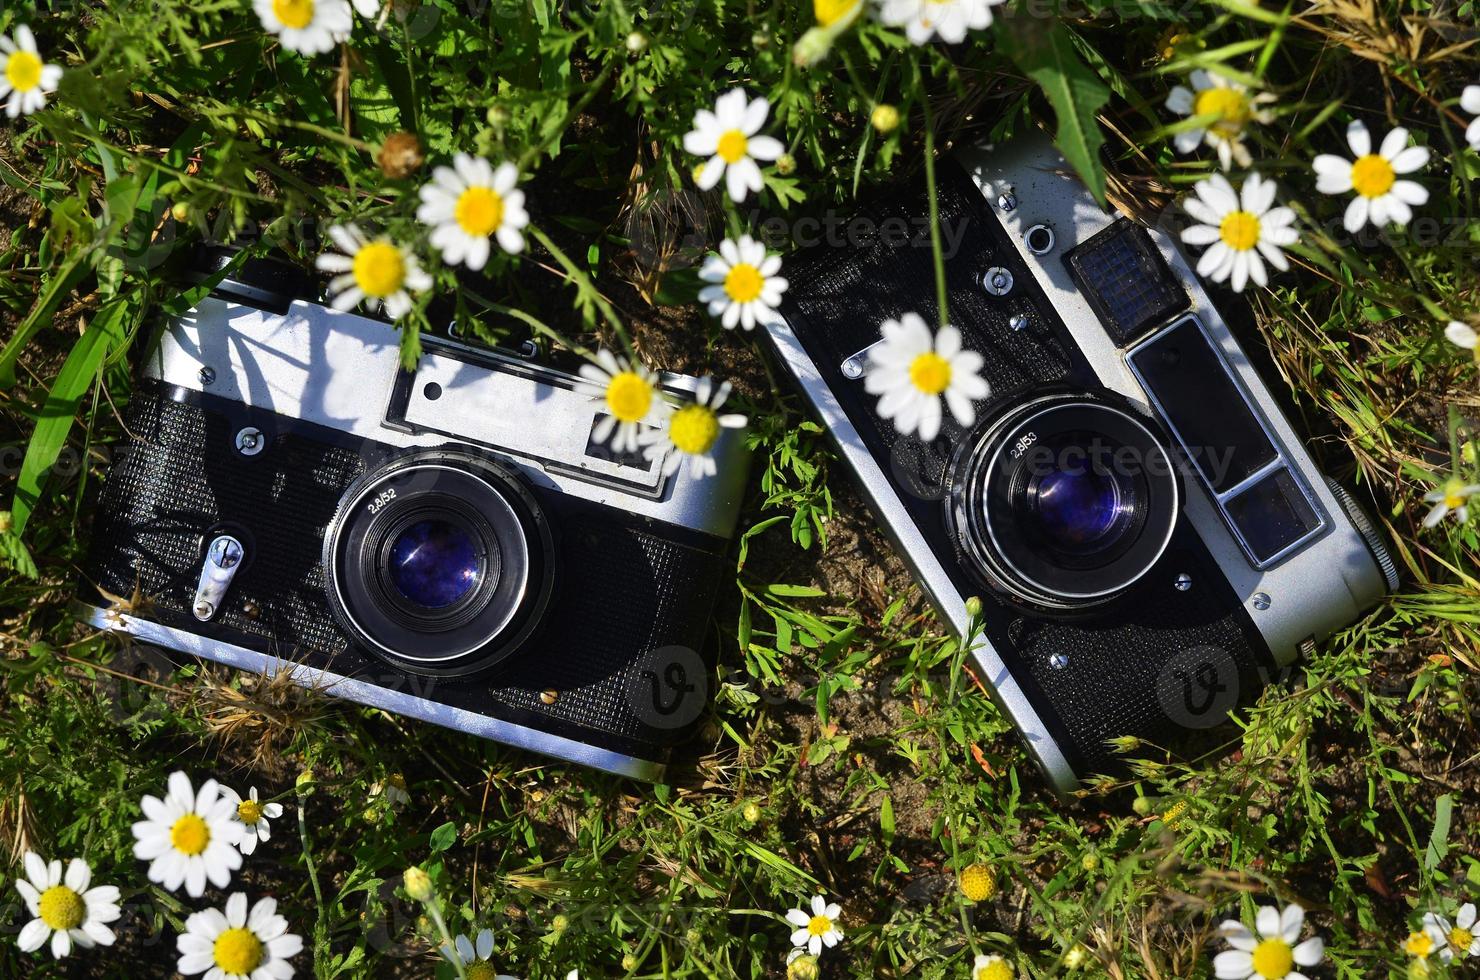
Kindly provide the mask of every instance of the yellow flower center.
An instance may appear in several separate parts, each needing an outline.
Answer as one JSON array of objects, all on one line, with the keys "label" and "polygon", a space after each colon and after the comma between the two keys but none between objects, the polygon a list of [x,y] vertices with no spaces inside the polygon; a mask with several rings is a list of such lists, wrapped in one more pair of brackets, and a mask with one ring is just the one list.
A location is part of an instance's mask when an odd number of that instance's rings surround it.
[{"label": "yellow flower center", "polygon": [[407,791],[407,784],[403,775],[399,773],[393,773],[387,777],[386,781],[388,785],[403,792]]},{"label": "yellow flower center", "polygon": [[1259,218],[1248,211],[1236,210],[1223,217],[1219,230],[1222,241],[1235,251],[1246,251],[1254,248],[1260,238],[1261,226]]},{"label": "yellow flower center", "polygon": [[745,303],[757,299],[762,291],[764,280],[756,267],[747,263],[740,263],[731,268],[725,278],[723,286],[727,295],[736,303]]},{"label": "yellow flower center", "polygon": [[315,8],[315,0],[273,0],[273,11],[275,16],[286,28],[301,29],[307,26],[312,22]]},{"label": "yellow flower center", "polygon": [[1352,170],[1352,181],[1354,190],[1363,197],[1374,198],[1384,195],[1391,189],[1396,180],[1396,174],[1391,164],[1382,156],[1375,154],[1369,154],[1359,158],[1354,162]]},{"label": "yellow flower center", "polygon": [[909,370],[910,379],[916,388],[929,395],[937,395],[946,390],[951,380],[951,366],[947,360],[934,352],[927,352],[919,355],[912,361]]},{"label": "yellow flower center", "polygon": [[1233,88],[1216,87],[1203,90],[1197,94],[1194,104],[1194,116],[1217,116],[1216,120],[1209,128],[1215,133],[1226,138],[1232,137],[1238,134],[1251,117],[1250,103],[1247,94]]},{"label": "yellow flower center", "polygon": [[605,398],[608,407],[614,416],[621,422],[630,423],[639,421],[647,416],[651,407],[653,396],[653,386],[640,375],[632,371],[624,371],[612,377],[607,386]]},{"label": "yellow flower center", "polygon": [[718,419],[714,411],[706,406],[695,403],[685,406],[674,413],[669,424],[670,437],[675,447],[685,454],[700,455],[707,453],[717,440],[720,430]]},{"label": "yellow flower center", "polygon": [[228,974],[248,975],[261,964],[263,957],[263,944],[251,930],[239,926],[222,932],[215,941],[213,950],[216,966]]},{"label": "yellow flower center", "polygon": [[390,242],[380,241],[368,244],[361,248],[353,259],[352,271],[356,284],[369,296],[382,298],[392,295],[401,289],[405,276],[405,262],[401,250]]},{"label": "yellow flower center", "polygon": [[6,69],[6,80],[11,87],[18,92],[28,92],[40,86],[43,64],[37,55],[25,50],[16,50],[8,58]]},{"label": "yellow flower center", "polygon": [[503,222],[504,203],[500,194],[486,187],[470,187],[459,196],[455,206],[454,217],[461,229],[470,236],[485,237],[496,231]]},{"label": "yellow flower center", "polygon": [[171,830],[171,841],[174,848],[187,856],[194,856],[203,853],[210,842],[211,834],[206,822],[197,814],[188,813],[177,820]]},{"label": "yellow flower center", "polygon": [[1448,937],[1449,944],[1456,952],[1463,953],[1467,952],[1474,941],[1474,933],[1469,929],[1456,926],[1450,930]]},{"label": "yellow flower center", "polygon": [[859,4],[860,0],[813,0],[814,13],[816,21],[820,27],[829,27],[841,20]]},{"label": "yellow flower center", "polygon": [[995,876],[988,866],[980,864],[973,864],[962,871],[959,882],[960,891],[971,902],[981,902],[991,897],[996,891]]},{"label": "yellow flower center", "polygon": [[1278,980],[1288,975],[1294,965],[1293,951],[1290,945],[1282,939],[1277,938],[1265,940],[1258,944],[1252,954],[1252,963],[1255,973],[1268,980]]},{"label": "yellow flower center", "polygon": [[745,156],[748,145],[747,137],[739,130],[729,130],[720,137],[717,147],[717,154],[727,163],[732,164],[737,162]]},{"label": "yellow flower center", "polygon": [[1004,960],[996,959],[979,968],[975,972],[973,980],[1011,980],[1014,975],[1012,966]]},{"label": "yellow flower center", "polygon": [[807,928],[810,935],[820,937],[831,931],[833,927],[833,923],[831,919],[824,915],[815,915],[810,918]]},{"label": "yellow flower center", "polygon": [[466,967],[466,980],[496,980],[497,974],[492,965],[485,961],[480,960]]},{"label": "yellow flower center", "polygon": [[1421,958],[1425,958],[1433,952],[1434,943],[1432,937],[1425,932],[1411,932],[1403,946],[1404,951],[1409,955]]},{"label": "yellow flower center", "polygon": [[1443,505],[1450,510],[1454,510],[1466,504],[1467,498],[1463,491],[1464,485],[1460,480],[1451,478],[1444,486]]},{"label": "yellow flower center", "polygon": [[77,928],[83,921],[85,914],[85,904],[77,892],[63,885],[56,885],[43,892],[39,899],[39,917],[51,930],[65,930]]},{"label": "yellow flower center", "polygon": [[263,805],[256,800],[246,799],[240,802],[238,806],[238,816],[242,823],[251,826],[259,822],[263,816]]}]

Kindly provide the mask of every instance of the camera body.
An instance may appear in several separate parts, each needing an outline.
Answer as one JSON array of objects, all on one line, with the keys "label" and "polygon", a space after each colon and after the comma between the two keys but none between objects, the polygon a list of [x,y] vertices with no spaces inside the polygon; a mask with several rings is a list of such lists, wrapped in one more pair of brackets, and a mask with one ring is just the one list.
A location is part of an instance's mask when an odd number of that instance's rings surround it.
[{"label": "camera body", "polygon": [[[847,227],[876,232],[861,241],[813,246],[789,258],[787,301],[765,327],[776,354],[827,428],[889,535],[950,628],[969,642],[972,667],[1058,792],[1070,793],[1088,777],[1120,768],[1109,740],[1125,735],[1163,745],[1220,722],[1312,644],[1358,618],[1397,585],[1396,569],[1373,525],[1345,490],[1323,476],[1169,236],[1102,210],[1045,138],[1031,135],[995,149],[968,149],[941,163],[937,179],[950,322],[962,331],[964,348],[981,353],[990,394],[974,404],[975,423],[964,429],[947,413],[939,437],[927,443],[895,431],[863,384],[881,322],[912,312],[937,320],[933,256],[928,245],[889,233],[927,210],[924,196],[904,192],[869,204]],[[966,611],[969,596],[983,602],[977,622]]]},{"label": "camera body", "polygon": [[[524,352],[493,350],[428,336],[414,371],[400,367],[400,333],[388,323],[332,310],[283,291],[283,280],[237,275],[163,330],[125,417],[133,440],[120,455],[102,490],[80,604],[86,622],[165,647],[256,672],[290,671],[294,680],[355,701],[629,777],[656,781],[707,703],[713,656],[704,643],[746,480],[748,456],[741,433],[726,430],[716,448],[717,474],[663,473],[662,460],[615,453],[591,438],[604,406],[576,389],[577,377]],[[664,374],[661,388],[680,399],[698,384],[693,378]]]}]

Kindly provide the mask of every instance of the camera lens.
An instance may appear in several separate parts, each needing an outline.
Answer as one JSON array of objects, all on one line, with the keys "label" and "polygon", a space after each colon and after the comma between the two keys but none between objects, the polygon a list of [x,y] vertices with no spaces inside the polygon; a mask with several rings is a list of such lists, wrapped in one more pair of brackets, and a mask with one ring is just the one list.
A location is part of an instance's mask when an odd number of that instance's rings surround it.
[{"label": "camera lens", "polygon": [[486,669],[513,653],[536,629],[554,583],[553,535],[538,500],[511,466],[481,451],[457,448],[408,452],[365,474],[347,489],[324,538],[325,586],[335,618],[357,644],[385,660],[418,672],[460,676]]},{"label": "camera lens", "polygon": [[1044,474],[1032,477],[1025,494],[1027,509],[1039,534],[1062,550],[1086,553],[1098,550],[1123,516],[1131,512],[1132,506],[1123,497],[1119,484],[1108,475],[1094,473],[1088,469],[1068,470],[1055,468]]},{"label": "camera lens", "polygon": [[429,608],[441,608],[455,603],[475,587],[481,576],[479,552],[467,531],[445,520],[430,519],[418,521],[400,532],[391,544],[389,572],[391,580],[400,593],[410,601]]},{"label": "camera lens", "polygon": [[946,506],[948,522],[971,569],[989,586],[1033,607],[1065,610],[1099,604],[1119,595],[1152,567],[1169,542],[1180,505],[1179,486],[1164,447],[1145,421],[1107,395],[1066,394],[1044,396],[1009,409],[980,426],[952,460]]}]

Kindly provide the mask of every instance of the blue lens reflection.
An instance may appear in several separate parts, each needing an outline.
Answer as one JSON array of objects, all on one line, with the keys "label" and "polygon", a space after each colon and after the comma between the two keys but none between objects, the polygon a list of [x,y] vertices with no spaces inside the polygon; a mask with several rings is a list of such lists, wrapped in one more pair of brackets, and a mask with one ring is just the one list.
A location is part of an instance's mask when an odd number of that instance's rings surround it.
[{"label": "blue lens reflection", "polygon": [[413,523],[399,534],[391,547],[389,572],[392,584],[407,600],[429,608],[449,606],[462,598],[476,585],[479,578],[479,557],[471,537],[464,529],[444,521],[432,519]]},{"label": "blue lens reflection", "polygon": [[1049,543],[1065,550],[1081,552],[1098,543],[1114,529],[1122,509],[1121,496],[1114,479],[1085,467],[1071,471],[1054,470],[1041,477],[1030,490],[1032,507],[1039,530]]}]

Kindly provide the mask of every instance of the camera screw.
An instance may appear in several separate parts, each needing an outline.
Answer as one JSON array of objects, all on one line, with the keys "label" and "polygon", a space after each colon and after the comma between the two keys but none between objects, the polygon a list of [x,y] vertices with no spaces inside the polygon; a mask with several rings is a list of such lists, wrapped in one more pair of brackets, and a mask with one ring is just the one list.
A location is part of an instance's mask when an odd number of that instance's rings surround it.
[{"label": "camera screw", "polygon": [[260,453],[265,447],[266,441],[262,432],[254,427],[247,427],[238,431],[235,438],[235,447],[244,456],[254,456]]},{"label": "camera screw", "polygon": [[541,692],[540,697],[541,701],[547,705],[552,705],[556,703],[559,695],[558,691],[551,689],[547,689]]},{"label": "camera screw", "polygon": [[1016,209],[1018,203],[1014,194],[1010,191],[1005,191],[997,197],[997,204],[999,209],[1005,212],[1010,212]]},{"label": "camera screw", "polygon": [[1183,571],[1176,578],[1174,583],[1176,590],[1185,592],[1191,589],[1193,583],[1191,575]]},{"label": "camera screw", "polygon": [[1009,323],[1010,328],[1019,332],[1025,330],[1029,325],[1029,320],[1027,316],[1020,314],[1015,314],[1010,318]]},{"label": "camera screw", "polygon": [[994,296],[1006,296],[1014,286],[1014,278],[1010,271],[1002,267],[992,267],[986,271],[982,280],[984,288]]},{"label": "camera screw", "polygon": [[199,369],[198,376],[200,382],[204,385],[209,385],[213,383],[216,378],[216,373],[214,369],[208,366],[203,366]]},{"label": "camera screw", "polygon": [[1069,663],[1069,657],[1062,653],[1054,653],[1049,658],[1049,665],[1056,670],[1061,670],[1067,667]]},{"label": "camera screw", "polygon": [[854,356],[846,359],[841,366],[841,371],[845,378],[852,380],[856,380],[863,376],[864,368],[860,358]]},{"label": "camera screw", "polygon": [[1270,596],[1266,593],[1262,592],[1256,592],[1252,598],[1252,603],[1256,609],[1262,611],[1267,610],[1270,606],[1272,601]]}]

